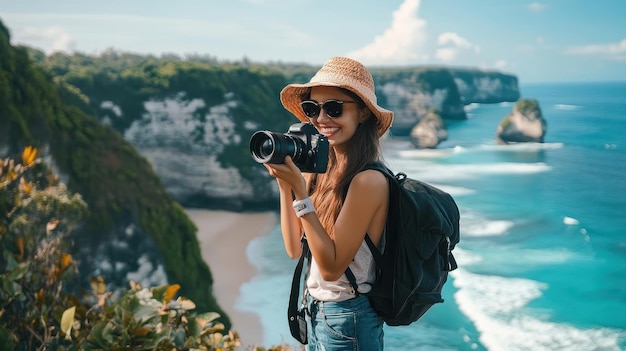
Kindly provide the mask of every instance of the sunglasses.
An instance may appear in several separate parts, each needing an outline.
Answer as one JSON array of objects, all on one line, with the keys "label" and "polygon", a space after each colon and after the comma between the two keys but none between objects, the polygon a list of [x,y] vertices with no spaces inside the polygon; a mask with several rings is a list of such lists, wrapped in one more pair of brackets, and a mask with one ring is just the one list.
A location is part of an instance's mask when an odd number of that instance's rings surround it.
[{"label": "sunglasses", "polygon": [[357,103],[354,101],[348,101],[336,100],[332,99],[328,100],[321,104],[315,101],[307,100],[300,103],[300,104],[305,115],[309,118],[313,119],[318,117],[320,113],[322,108],[323,108],[327,116],[331,118],[336,118],[340,117],[343,113],[343,103]]}]

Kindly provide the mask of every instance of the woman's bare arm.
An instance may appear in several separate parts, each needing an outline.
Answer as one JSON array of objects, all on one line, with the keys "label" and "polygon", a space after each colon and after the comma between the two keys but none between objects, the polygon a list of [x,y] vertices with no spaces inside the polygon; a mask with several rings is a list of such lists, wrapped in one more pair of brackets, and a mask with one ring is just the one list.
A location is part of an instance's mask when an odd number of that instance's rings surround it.
[{"label": "woman's bare arm", "polygon": [[291,259],[299,258],[301,254],[301,238],[303,231],[301,223],[299,219],[296,215],[292,207],[292,196],[291,187],[283,181],[277,179],[280,195],[280,221],[283,240],[286,252]]}]

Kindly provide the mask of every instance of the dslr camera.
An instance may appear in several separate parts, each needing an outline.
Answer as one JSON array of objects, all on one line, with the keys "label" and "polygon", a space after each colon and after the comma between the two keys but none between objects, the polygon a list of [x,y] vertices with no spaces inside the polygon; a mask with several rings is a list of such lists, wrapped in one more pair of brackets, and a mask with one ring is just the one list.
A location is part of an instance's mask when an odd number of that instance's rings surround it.
[{"label": "dslr camera", "polygon": [[250,140],[250,151],[254,160],[259,163],[268,163],[279,164],[284,163],[285,156],[290,156],[296,165],[302,172],[315,173],[325,173],[327,169],[329,145],[328,139],[324,136],[310,123],[297,123],[290,126],[287,133],[279,133],[267,131],[258,131],[253,134]]}]

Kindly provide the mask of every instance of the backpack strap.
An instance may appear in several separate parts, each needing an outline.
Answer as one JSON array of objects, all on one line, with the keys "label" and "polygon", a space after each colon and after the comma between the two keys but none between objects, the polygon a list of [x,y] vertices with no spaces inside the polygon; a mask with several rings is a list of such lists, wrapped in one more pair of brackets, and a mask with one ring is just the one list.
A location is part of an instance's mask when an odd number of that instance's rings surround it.
[{"label": "backpack strap", "polygon": [[355,297],[360,295],[359,291],[358,290],[358,285],[356,281],[356,278],[353,273],[349,267],[347,267],[345,273],[346,276],[349,281],[349,282],[355,293]]},{"label": "backpack strap", "polygon": [[382,254],[378,248],[376,246],[371,239],[367,233],[365,236],[366,245],[367,244],[373,256],[376,265],[379,266],[382,262],[382,258],[383,260]]},{"label": "backpack strap", "polygon": [[[307,241],[304,235],[301,240],[302,246],[302,253],[299,259],[293,274],[291,290],[288,308],[289,317],[296,314],[298,310],[298,298],[300,294],[300,287],[299,287],[304,264],[305,256],[310,262],[310,252]],[[357,297],[359,294],[357,280],[348,266],[345,272],[351,286],[354,290]],[[372,252],[376,252],[382,259],[382,256],[366,233],[366,241]]]},{"label": "backpack strap", "polygon": [[[381,267],[382,259],[382,254],[373,242],[367,233],[366,234],[364,239],[367,244],[373,256],[375,262],[376,268]],[[356,278],[351,270],[349,266],[346,269],[345,274],[350,284],[354,290],[356,296],[359,296],[358,287],[356,280]]]}]

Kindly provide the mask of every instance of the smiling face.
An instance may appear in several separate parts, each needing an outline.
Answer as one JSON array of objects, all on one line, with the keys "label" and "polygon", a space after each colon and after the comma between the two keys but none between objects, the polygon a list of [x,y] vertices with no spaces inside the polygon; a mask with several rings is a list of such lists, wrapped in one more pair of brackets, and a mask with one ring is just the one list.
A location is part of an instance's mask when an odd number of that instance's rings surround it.
[{"label": "smiling face", "polygon": [[[360,123],[364,120],[365,113],[358,103],[355,103],[354,98],[338,88],[334,87],[321,86],[311,88],[309,100],[319,103],[320,109],[319,116],[310,119],[319,132],[328,138],[330,146],[334,147],[336,151],[340,151],[347,141],[351,139]],[[332,118],[322,106],[325,102],[331,100],[345,101],[342,105],[343,113],[338,117]]]}]

